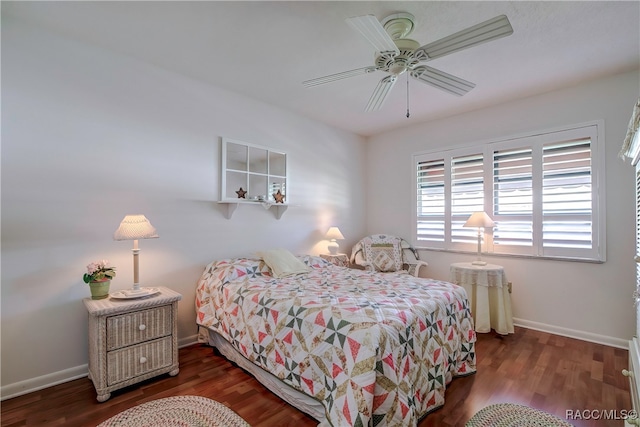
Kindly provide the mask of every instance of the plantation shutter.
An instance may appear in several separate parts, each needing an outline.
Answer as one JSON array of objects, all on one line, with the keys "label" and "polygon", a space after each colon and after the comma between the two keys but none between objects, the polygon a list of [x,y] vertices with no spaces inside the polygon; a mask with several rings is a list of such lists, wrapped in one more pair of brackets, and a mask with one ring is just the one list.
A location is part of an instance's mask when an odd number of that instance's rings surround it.
[{"label": "plantation shutter", "polygon": [[532,247],[533,243],[533,150],[529,147],[519,147],[517,148],[501,149],[493,152],[493,217],[495,224],[493,239],[495,252],[503,252],[501,246],[511,246]]},{"label": "plantation shutter", "polygon": [[484,211],[484,184],[483,179],[484,173],[483,154],[472,154],[463,156],[453,157],[451,161],[451,238],[452,242],[477,243],[477,230],[470,228],[464,228],[463,226],[472,213],[478,211]]},{"label": "plantation shutter", "polygon": [[543,152],[542,213],[543,218],[542,227],[543,248],[571,248],[592,249],[592,194],[591,171],[591,139],[581,139],[572,141],[568,141],[544,145]]},{"label": "plantation shutter", "polygon": [[445,239],[445,204],[446,200],[445,193],[445,159],[417,161],[417,238],[418,242],[439,242],[443,243]]}]

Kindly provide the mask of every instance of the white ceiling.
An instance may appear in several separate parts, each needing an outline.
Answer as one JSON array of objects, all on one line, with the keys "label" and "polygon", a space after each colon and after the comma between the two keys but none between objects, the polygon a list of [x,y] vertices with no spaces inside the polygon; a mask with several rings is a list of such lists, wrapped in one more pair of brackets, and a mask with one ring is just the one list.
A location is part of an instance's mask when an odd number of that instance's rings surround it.
[{"label": "white ceiling", "polygon": [[[379,1],[329,2],[319,1],[277,2],[273,1],[127,2],[1,2],[3,19],[17,16],[72,37],[150,62],[156,65],[301,114],[339,128],[367,136],[406,125],[452,115],[594,79],[640,68],[640,1],[583,1],[579,2],[471,1]],[[372,46],[346,24],[345,18],[373,13],[379,19],[400,11],[410,12],[416,17],[416,28],[411,37],[422,45],[501,14],[507,15],[514,29],[514,35],[430,61],[428,65],[475,83],[477,87],[461,98],[410,79],[410,119],[406,118],[406,81],[403,74],[380,112],[364,113],[364,108],[377,83],[385,75],[381,71],[311,88],[302,87],[303,80],[372,65],[374,53]]]}]

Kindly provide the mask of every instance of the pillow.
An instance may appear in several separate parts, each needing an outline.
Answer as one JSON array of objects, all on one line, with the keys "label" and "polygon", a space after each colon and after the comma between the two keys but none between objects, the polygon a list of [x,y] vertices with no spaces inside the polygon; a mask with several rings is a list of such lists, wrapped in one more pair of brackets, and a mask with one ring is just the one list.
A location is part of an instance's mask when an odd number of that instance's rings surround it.
[{"label": "pillow", "polygon": [[288,251],[285,249],[275,249],[257,253],[271,269],[275,278],[279,278],[302,273],[306,273],[310,271],[310,268]]}]

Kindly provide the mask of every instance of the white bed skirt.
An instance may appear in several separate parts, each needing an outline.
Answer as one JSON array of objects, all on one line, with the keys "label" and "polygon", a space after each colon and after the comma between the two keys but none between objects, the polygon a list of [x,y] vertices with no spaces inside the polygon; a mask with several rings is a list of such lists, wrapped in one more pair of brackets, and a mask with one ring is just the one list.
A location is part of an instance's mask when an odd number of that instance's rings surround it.
[{"label": "white bed skirt", "polygon": [[231,344],[214,331],[209,330],[203,327],[199,327],[199,341],[210,345],[214,347],[224,356],[229,360],[233,362],[252,375],[263,385],[268,389],[286,402],[303,412],[309,415],[319,422],[318,427],[328,427],[331,425],[326,418],[325,407],[315,399],[297,390],[281,381],[280,379],[244,358]]}]

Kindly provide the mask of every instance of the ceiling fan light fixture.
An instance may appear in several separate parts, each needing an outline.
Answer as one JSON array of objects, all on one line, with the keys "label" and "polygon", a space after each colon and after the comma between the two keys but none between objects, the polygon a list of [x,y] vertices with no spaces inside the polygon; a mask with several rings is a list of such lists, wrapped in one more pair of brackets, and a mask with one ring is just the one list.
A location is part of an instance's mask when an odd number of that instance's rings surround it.
[{"label": "ceiling fan light fixture", "polygon": [[407,61],[401,58],[397,60],[389,67],[388,71],[392,74],[397,76],[403,73],[408,70],[408,65]]}]

